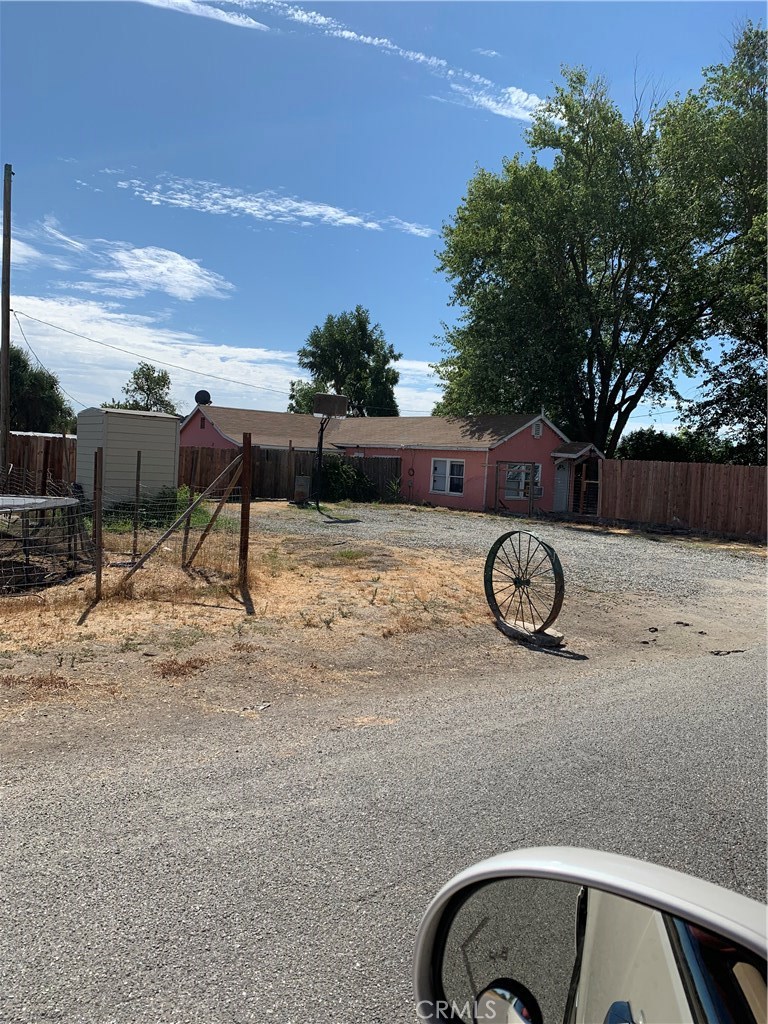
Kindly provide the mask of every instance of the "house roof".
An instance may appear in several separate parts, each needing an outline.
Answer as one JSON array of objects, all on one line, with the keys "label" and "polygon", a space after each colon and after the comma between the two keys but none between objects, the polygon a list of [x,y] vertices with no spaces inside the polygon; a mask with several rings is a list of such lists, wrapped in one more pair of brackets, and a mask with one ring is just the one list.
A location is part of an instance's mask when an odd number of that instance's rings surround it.
[{"label": "house roof", "polygon": [[237,444],[241,444],[243,433],[251,432],[253,444],[265,447],[286,448],[290,440],[295,448],[316,449],[319,426],[319,420],[312,415],[262,411],[209,405],[197,407],[183,422],[182,427],[196,414],[203,414],[223,435]]},{"label": "house roof", "polygon": [[414,447],[433,449],[468,449],[487,450],[496,446],[540,417],[536,413],[502,416],[440,417],[435,416],[413,417],[365,417],[349,418],[338,423],[338,427],[329,438],[331,444],[337,446],[385,447],[389,448]]},{"label": "house roof", "polygon": [[[493,448],[538,419],[548,424],[565,440],[565,436],[541,414],[527,413],[514,415],[451,417],[351,417],[341,420],[332,419],[326,427],[325,440],[329,447],[418,448],[442,450],[487,450]],[[320,419],[312,415],[261,411],[208,405],[197,407],[184,421],[182,428],[195,414],[203,414],[227,438],[238,444],[242,443],[243,432],[251,432],[253,443],[265,447],[286,448],[290,440],[294,448],[315,449],[317,442]]]},{"label": "house roof", "polygon": [[561,445],[551,453],[553,458],[561,458],[574,459],[591,450],[604,459],[603,453],[598,450],[594,445],[588,442],[580,442],[576,441],[566,443]]}]

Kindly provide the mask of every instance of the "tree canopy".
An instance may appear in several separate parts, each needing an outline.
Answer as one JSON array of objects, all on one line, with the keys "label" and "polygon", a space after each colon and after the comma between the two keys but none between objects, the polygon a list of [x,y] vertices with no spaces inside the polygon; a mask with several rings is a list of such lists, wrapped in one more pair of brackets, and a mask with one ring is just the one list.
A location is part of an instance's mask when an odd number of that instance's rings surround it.
[{"label": "tree canopy", "polygon": [[766,32],[748,23],[735,43],[732,63],[705,68],[703,89],[668,107],[669,141],[682,140],[695,127],[706,140],[705,159],[687,168],[688,177],[707,182],[706,192],[717,197],[710,216],[724,225],[723,256],[720,262],[717,298],[714,308],[716,331],[726,340],[719,362],[708,361],[703,387],[697,400],[682,406],[684,424],[722,435],[732,443],[734,460],[742,462],[766,463],[766,340],[766,275],[767,183],[765,169],[766,131]]},{"label": "tree canopy", "polygon": [[43,368],[34,365],[25,351],[17,346],[11,344],[9,352],[10,374],[10,426],[13,431],[59,432],[72,430],[74,422],[74,413],[61,391],[57,377]]},{"label": "tree canopy", "polygon": [[649,427],[633,430],[623,436],[616,449],[615,455],[616,459],[687,462],[729,463],[734,461],[736,454],[732,445],[714,433],[701,430],[693,431],[685,428],[673,433],[666,432]]},{"label": "tree canopy", "polygon": [[146,362],[140,362],[122,389],[126,399],[119,401],[113,400],[103,404],[103,408],[112,408],[141,411],[160,412],[176,415],[178,411],[170,398],[171,378],[165,369],[158,369]]},{"label": "tree canopy", "polygon": [[[445,394],[435,410],[438,414],[506,413],[544,409],[571,437],[590,441],[611,456],[637,405],[677,396],[675,377],[707,368],[706,340],[720,334],[759,336],[766,241],[758,222],[765,216],[765,117],[754,114],[765,102],[765,33],[748,25],[743,38],[761,37],[762,51],[750,42],[746,64],[738,40],[731,65],[709,70],[700,92],[623,117],[601,79],[590,79],[584,69],[564,69],[564,82],[537,111],[526,137],[533,155],[505,160],[500,174],[479,169],[452,221],[444,227],[439,266],[453,284],[452,302],[464,309],[457,325],[447,330],[443,340],[444,359],[436,366]],[[747,126],[748,138],[737,144]]]},{"label": "tree canopy", "polygon": [[392,364],[401,358],[392,345],[387,343],[380,325],[370,323],[370,312],[359,305],[354,310],[327,316],[322,326],[315,326],[298,353],[298,365],[311,373],[311,381],[291,381],[288,412],[312,413],[314,394],[323,392],[346,395],[349,401],[349,416],[377,415],[382,416],[399,415],[394,389],[399,380],[399,374]]}]

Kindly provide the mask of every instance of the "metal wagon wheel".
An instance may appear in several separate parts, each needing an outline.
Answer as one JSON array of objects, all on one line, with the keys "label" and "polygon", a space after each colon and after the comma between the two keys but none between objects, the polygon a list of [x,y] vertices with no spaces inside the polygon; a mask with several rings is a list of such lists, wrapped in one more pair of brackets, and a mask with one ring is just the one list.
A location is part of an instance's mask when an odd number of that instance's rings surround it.
[{"label": "metal wagon wheel", "polygon": [[561,609],[565,588],[562,567],[554,549],[534,535],[526,532],[513,531],[500,536],[491,547],[485,563],[484,582],[486,598],[495,617],[501,621],[519,626],[531,632],[543,632],[555,621]]}]

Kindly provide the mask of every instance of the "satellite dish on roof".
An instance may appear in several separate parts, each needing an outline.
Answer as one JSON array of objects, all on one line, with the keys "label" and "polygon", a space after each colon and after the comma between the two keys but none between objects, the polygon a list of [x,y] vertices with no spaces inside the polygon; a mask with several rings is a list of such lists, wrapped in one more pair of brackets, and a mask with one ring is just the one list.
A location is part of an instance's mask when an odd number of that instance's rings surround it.
[{"label": "satellite dish on roof", "polygon": [[211,398],[210,393],[206,390],[199,390],[195,395],[195,402],[199,405],[211,405]]}]

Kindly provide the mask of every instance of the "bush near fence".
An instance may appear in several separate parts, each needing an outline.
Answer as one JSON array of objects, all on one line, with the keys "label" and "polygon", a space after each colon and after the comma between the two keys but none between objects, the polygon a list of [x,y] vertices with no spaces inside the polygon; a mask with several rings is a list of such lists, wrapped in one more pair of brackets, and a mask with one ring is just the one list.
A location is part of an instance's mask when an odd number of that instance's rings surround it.
[{"label": "bush near fence", "polygon": [[[402,461],[398,458],[348,458],[328,451],[324,457],[324,476],[323,499],[335,501],[345,498],[361,501],[381,499],[386,500],[391,497],[391,482],[400,476]],[[270,449],[254,446],[252,450],[252,497],[269,500],[280,499],[293,500],[296,476],[313,476],[316,453],[291,449]],[[180,450],[178,483],[199,493],[227,467],[239,454],[239,450],[203,448],[183,446]]]}]

